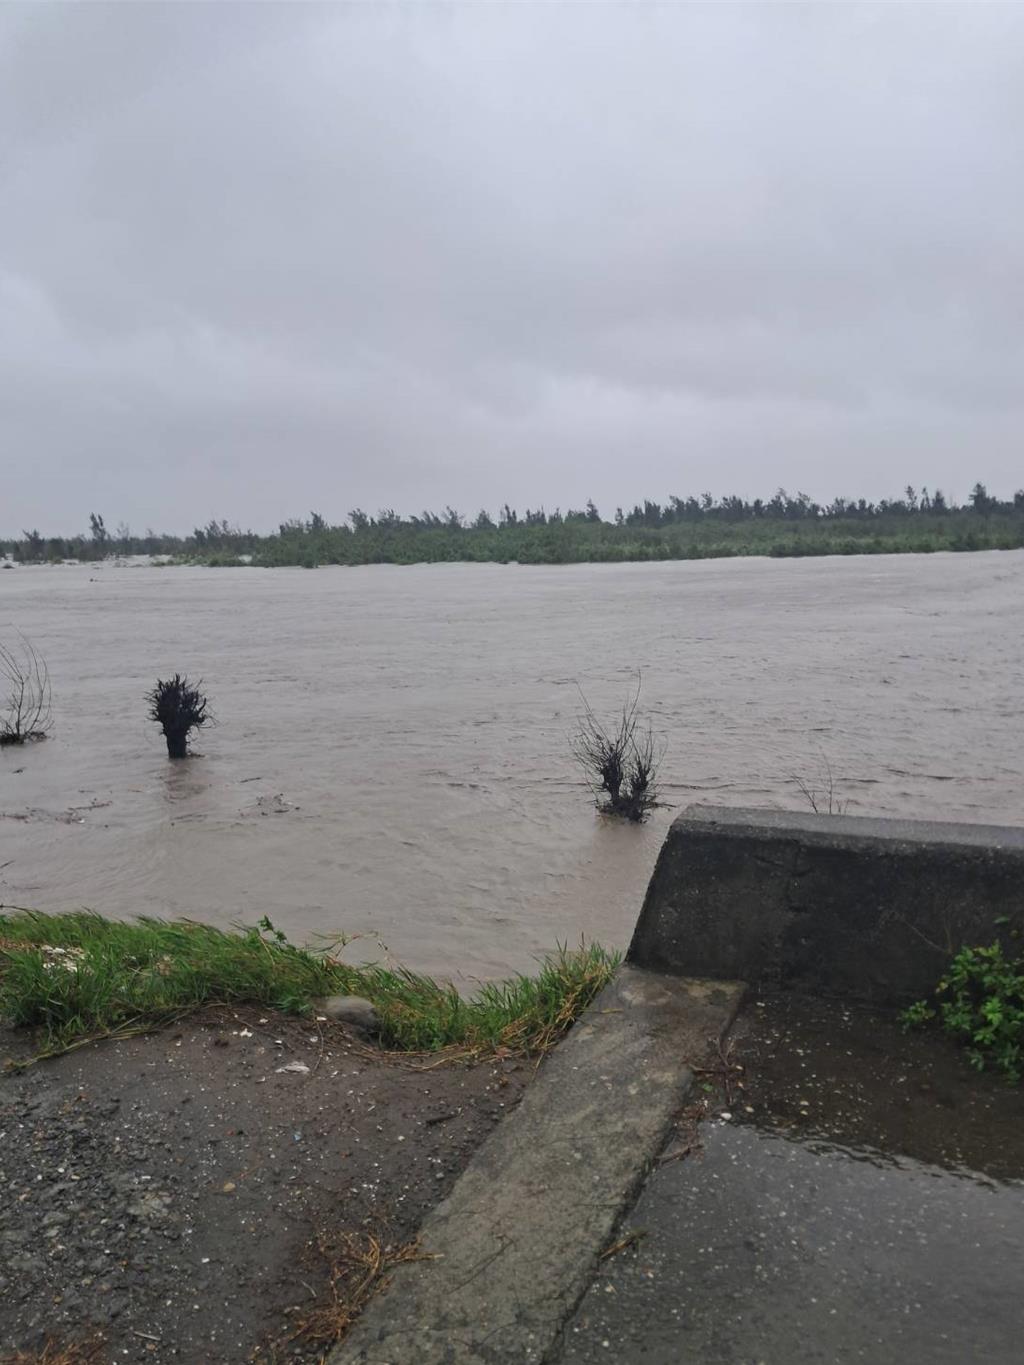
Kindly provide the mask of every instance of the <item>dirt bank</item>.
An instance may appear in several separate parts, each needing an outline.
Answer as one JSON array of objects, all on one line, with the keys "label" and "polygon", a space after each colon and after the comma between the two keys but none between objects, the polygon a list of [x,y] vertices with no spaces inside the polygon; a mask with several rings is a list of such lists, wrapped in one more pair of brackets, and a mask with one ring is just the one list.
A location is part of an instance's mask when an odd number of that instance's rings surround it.
[{"label": "dirt bank", "polygon": [[[467,1066],[382,1058],[340,1025],[312,1024],[250,1010],[221,1011],[162,1033],[89,1047],[0,1078],[0,1349],[41,1351],[48,1336],[62,1343],[95,1341],[97,1361],[231,1362],[321,1359],[326,1343],[318,1338],[341,1319],[330,1305],[373,1271],[375,1241],[390,1255],[412,1242],[423,1214],[447,1193],[472,1151],[517,1102],[533,1068],[510,1060]],[[24,1038],[0,1033],[0,1057],[25,1056]]]}]

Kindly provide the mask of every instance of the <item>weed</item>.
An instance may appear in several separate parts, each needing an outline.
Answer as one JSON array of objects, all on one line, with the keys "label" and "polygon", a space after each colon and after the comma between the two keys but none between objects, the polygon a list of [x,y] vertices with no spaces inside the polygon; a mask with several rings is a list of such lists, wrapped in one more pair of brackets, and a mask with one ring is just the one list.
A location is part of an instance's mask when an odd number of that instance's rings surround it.
[{"label": "weed", "polygon": [[903,1011],[899,1017],[901,1023],[905,1029],[923,1026],[936,1018],[936,1011],[925,1001],[919,1000]]},{"label": "weed", "polygon": [[1008,959],[999,943],[988,946],[965,947],[955,956],[935,991],[937,1010],[926,1001],[915,1002],[899,1017],[905,1027],[921,1026],[938,1017],[943,1028],[966,1045],[971,1064],[981,1071],[989,1062],[1011,1082],[1019,1082],[1024,1064],[1024,958]]}]

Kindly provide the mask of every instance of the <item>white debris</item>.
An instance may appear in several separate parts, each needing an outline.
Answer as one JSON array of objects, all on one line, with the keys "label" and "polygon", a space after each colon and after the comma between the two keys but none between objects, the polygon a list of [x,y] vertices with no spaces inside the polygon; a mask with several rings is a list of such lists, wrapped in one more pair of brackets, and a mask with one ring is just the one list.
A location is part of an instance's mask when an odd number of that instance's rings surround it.
[{"label": "white debris", "polygon": [[77,969],[85,956],[84,948],[74,946],[64,947],[56,945],[39,944],[23,946],[35,948],[41,954],[44,969],[48,971],[59,970],[71,971]]}]

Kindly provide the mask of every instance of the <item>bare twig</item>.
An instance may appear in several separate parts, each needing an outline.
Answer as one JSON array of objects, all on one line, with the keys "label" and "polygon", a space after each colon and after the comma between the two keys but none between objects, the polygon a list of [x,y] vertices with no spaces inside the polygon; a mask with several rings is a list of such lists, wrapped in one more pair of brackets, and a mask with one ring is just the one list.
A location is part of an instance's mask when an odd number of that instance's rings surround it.
[{"label": "bare twig", "polygon": [[819,754],[820,770],[817,778],[811,782],[799,775],[794,774],[791,779],[814,813],[818,814],[841,815],[845,814],[849,807],[849,800],[841,800],[838,795],[833,770],[827,755],[821,750]]},{"label": "bare twig", "polygon": [[647,1234],[646,1229],[637,1229],[631,1231],[601,1252],[599,1260],[604,1261],[630,1247],[639,1243]]},{"label": "bare twig", "polygon": [[0,1365],[98,1365],[104,1345],[104,1337],[98,1332],[87,1339],[65,1343],[49,1335],[40,1350],[18,1350],[0,1355]]},{"label": "bare twig", "polygon": [[47,665],[24,635],[19,635],[20,648],[0,644],[0,684],[7,692],[6,706],[0,717],[0,745],[12,745],[43,738],[51,727],[51,688]]},{"label": "bare twig", "polygon": [[659,1167],[675,1161],[684,1159],[692,1153],[695,1149],[695,1145],[689,1142],[684,1145],[680,1146],[662,1154],[658,1159],[657,1164]]},{"label": "bare twig", "polygon": [[333,1238],[322,1232],[316,1236],[317,1250],[327,1269],[328,1281],[326,1291],[314,1307],[305,1312],[290,1332],[274,1344],[282,1348],[299,1341],[304,1347],[329,1348],[342,1336],[370,1299],[386,1282],[388,1274],[395,1266],[412,1261],[434,1258],[420,1251],[417,1242],[394,1248],[386,1246],[381,1238],[367,1232],[343,1234]]},{"label": "bare twig", "polygon": [[739,1077],[743,1076],[745,1069],[743,1065],[733,1060],[734,1041],[730,1040],[724,1047],[720,1038],[714,1043],[717,1060],[708,1065],[692,1068],[696,1075],[713,1078],[721,1084],[727,1106],[731,1106],[734,1101],[733,1085],[738,1084],[742,1087]]}]

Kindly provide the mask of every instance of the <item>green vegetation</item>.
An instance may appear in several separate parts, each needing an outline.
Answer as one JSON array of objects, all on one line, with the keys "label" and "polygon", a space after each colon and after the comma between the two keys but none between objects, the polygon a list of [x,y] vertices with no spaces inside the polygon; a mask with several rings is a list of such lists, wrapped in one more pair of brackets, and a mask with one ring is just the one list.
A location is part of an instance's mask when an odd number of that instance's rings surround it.
[{"label": "green vegetation", "polygon": [[373,518],[357,508],[344,526],[330,526],[316,513],[308,521],[282,524],[277,535],[261,540],[253,561],[263,566],[474,561],[544,564],[699,559],[756,555],[783,557],[1020,548],[1024,545],[1024,490],[1007,503],[993,498],[979,483],[965,508],[951,505],[942,494],[907,489],[903,498],[873,503],[839,498],[823,507],[802,493],[792,498],[782,489],[770,500],[671,498],[665,505],[648,501],[626,513],[618,508],[611,522],[603,520],[592,502],[582,511],[528,511],[522,516],[506,504],[496,521],[485,511],[469,524],[450,507],[442,516],[428,512],[405,519],[388,509]]},{"label": "green vegetation", "polygon": [[978,482],[962,507],[937,490],[906,488],[902,497],[871,502],[840,497],[825,505],[781,489],[769,500],[734,497],[671,497],[663,504],[647,500],[605,521],[592,501],[581,510],[527,510],[522,514],[506,504],[496,519],[486,510],[469,520],[452,508],[405,517],[388,508],[373,516],[355,508],[343,524],[332,525],[316,511],[308,519],[283,522],[276,533],[264,536],[216,520],[184,537],[148,533],[140,538],[123,525],[112,536],[94,513],[89,536],[47,539],[37,531],[25,532],[22,539],[0,542],[0,550],[23,562],[58,561],[63,558],[98,559],[114,554],[163,554],[183,561],[230,567],[242,564],[241,554],[263,567],[471,561],[534,564],[702,559],[756,555],[778,557],[967,551],[1024,548],[1024,489],[1006,501],[995,498]]},{"label": "green vegetation", "polygon": [[112,535],[107,529],[102,516],[91,513],[89,533],[65,537],[45,537],[38,530],[24,531],[20,539],[0,541],[0,555],[9,555],[19,563],[59,563],[65,560],[98,561],[112,557],[134,555],[164,556],[184,562],[199,562],[226,567],[235,567],[244,563],[238,556],[254,551],[261,539],[254,531],[244,531],[227,523],[214,521],[184,537],[149,529],[142,535],[135,535],[123,522]]},{"label": "green vegetation", "polygon": [[1009,959],[998,942],[986,947],[964,947],[956,956],[935,990],[936,1004],[918,1000],[902,1013],[901,1020],[906,1028],[921,1026],[937,1019],[943,1028],[967,1046],[970,1063],[980,1070],[990,1063],[1011,1082],[1020,1081],[1024,1062],[1024,958]]},{"label": "green vegetation", "polygon": [[147,1031],[207,1006],[248,1004],[304,1015],[313,1012],[315,1002],[336,993],[361,995],[374,1003],[381,1022],[381,1045],[401,1051],[455,1051],[460,1055],[481,1055],[504,1049],[516,1054],[541,1053],[553,1045],[608,980],[619,959],[593,944],[571,952],[562,947],[536,974],[482,987],[466,1000],[453,987],[404,970],[346,965],[336,955],[343,941],[318,951],[296,948],[265,918],[258,927],[231,932],[187,921],[166,922],[145,918],[132,922],[111,921],[87,912],[49,916],[22,910],[0,916],[0,1018],[42,1031],[44,1056],[55,1055],[83,1042]]}]

